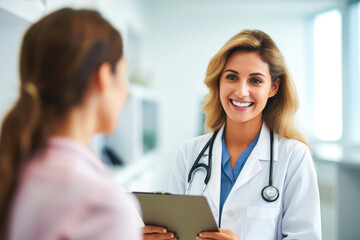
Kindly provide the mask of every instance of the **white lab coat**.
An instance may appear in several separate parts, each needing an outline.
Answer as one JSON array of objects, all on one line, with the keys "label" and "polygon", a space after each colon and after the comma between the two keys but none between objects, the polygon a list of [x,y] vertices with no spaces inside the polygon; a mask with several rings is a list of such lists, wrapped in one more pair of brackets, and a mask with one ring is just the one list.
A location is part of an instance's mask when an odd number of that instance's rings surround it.
[{"label": "white lab coat", "polygon": [[[317,178],[311,154],[307,146],[296,140],[283,138],[274,133],[273,166],[273,185],[279,190],[280,196],[275,202],[266,202],[261,195],[261,191],[269,183],[270,143],[270,130],[263,124],[257,144],[247,160],[230,193],[223,207],[220,228],[230,229],[242,240],[262,240],[285,239],[314,240],[321,239],[320,205]],[[181,145],[174,168],[169,187],[170,193],[185,194],[188,173],[200,151],[211,137],[213,133],[209,133],[202,136],[191,139]],[[212,167],[212,174],[204,195],[207,199],[215,219],[219,226],[219,212],[221,169],[222,145],[223,125],[216,137],[213,148]],[[189,192],[193,195],[200,195],[204,183],[205,171],[201,169],[195,173]],[[206,150],[200,161],[208,165],[208,150]]]}]

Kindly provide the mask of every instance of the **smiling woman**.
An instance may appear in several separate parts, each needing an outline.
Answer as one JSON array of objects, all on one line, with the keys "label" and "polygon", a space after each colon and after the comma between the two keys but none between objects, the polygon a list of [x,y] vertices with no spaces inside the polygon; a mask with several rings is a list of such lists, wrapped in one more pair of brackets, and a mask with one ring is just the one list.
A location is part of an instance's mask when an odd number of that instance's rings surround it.
[{"label": "smiling woman", "polygon": [[[212,132],[186,141],[180,148],[170,184],[170,192],[180,194],[204,195],[208,201],[219,228],[219,232],[201,232],[196,239],[266,239],[270,240],[287,238],[292,239],[321,239],[320,205],[317,179],[309,147],[304,137],[293,122],[298,103],[294,84],[281,53],[271,38],[264,32],[257,30],[244,30],[230,39],[210,61],[204,82],[209,89],[203,108],[206,117],[206,125]],[[195,158],[197,166],[205,166],[211,180],[204,180],[203,168],[193,169]],[[213,148],[204,147],[212,138]]]},{"label": "smiling woman", "polygon": [[258,128],[262,126],[262,112],[266,105],[268,98],[273,97],[277,92],[279,85],[280,79],[278,78],[272,83],[268,64],[256,53],[252,52],[236,51],[230,55],[225,65],[224,70],[220,78],[220,100],[227,116],[227,124],[232,124],[236,122],[247,122],[249,127]]},{"label": "smiling woman", "polygon": [[[245,52],[255,54],[261,61],[255,64],[263,64],[262,68],[268,68],[269,74],[268,79],[278,86],[278,93],[270,99],[264,109],[263,116],[265,122],[270,128],[274,128],[279,134],[287,138],[294,138],[304,143],[309,146],[308,142],[295,125],[294,117],[298,107],[298,101],[297,94],[293,80],[282,55],[276,45],[270,37],[261,31],[257,31],[245,30],[231,38],[219,51],[211,60],[209,64],[204,82],[209,89],[209,93],[205,97],[205,103],[202,109],[206,115],[206,125],[208,129],[214,131],[222,126],[225,120],[226,114],[220,100],[219,80],[225,70],[225,64],[230,64],[228,61],[232,54],[238,52]],[[260,81],[258,72],[252,72],[251,76],[257,76]],[[266,75],[263,71],[263,78]],[[244,60],[249,62],[249,59]],[[240,62],[240,65],[244,64]]]}]

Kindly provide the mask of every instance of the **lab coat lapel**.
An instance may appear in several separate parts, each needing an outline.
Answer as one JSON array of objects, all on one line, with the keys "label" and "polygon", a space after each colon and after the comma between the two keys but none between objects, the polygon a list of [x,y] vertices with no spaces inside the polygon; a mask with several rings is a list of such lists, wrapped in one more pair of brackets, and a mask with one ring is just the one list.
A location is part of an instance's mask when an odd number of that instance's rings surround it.
[{"label": "lab coat lapel", "polygon": [[[255,176],[262,171],[262,166],[259,160],[270,160],[270,133],[268,128],[264,122],[262,127],[258,141],[252,152],[248,158],[235,183],[231,192],[235,191],[252,179]],[[274,151],[274,156],[278,156],[277,155],[277,150],[276,153]],[[277,149],[275,146],[273,150]],[[276,158],[274,157],[274,162]]]},{"label": "lab coat lapel", "polygon": [[208,188],[210,197],[217,209],[217,212],[219,209],[220,194],[221,178],[221,163],[222,147],[222,143],[221,139],[223,134],[224,126],[226,125],[223,125],[219,131],[217,135],[213,146],[212,165],[211,177],[208,184]]},{"label": "lab coat lapel", "polygon": [[232,191],[234,191],[236,190],[245,184],[260,172],[261,172],[262,168],[261,164],[259,160],[257,152],[255,148],[257,147],[255,147],[253,151],[248,158],[236,181],[234,186],[233,187]]}]

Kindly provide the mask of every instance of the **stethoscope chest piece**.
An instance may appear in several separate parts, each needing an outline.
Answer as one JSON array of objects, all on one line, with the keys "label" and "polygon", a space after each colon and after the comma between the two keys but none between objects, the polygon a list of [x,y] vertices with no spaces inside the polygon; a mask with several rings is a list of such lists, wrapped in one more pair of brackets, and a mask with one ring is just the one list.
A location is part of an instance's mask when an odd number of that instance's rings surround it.
[{"label": "stethoscope chest piece", "polygon": [[274,131],[270,130],[270,161],[269,180],[269,184],[265,187],[263,189],[261,193],[263,199],[268,202],[272,202],[277,200],[279,196],[279,192],[277,188],[272,185],[273,164],[273,143],[274,139],[273,132]]},{"label": "stethoscope chest piece", "polygon": [[262,192],[262,196],[265,201],[272,202],[277,200],[279,196],[279,192],[277,188],[273,186],[269,185],[271,186],[267,186],[263,188]]}]

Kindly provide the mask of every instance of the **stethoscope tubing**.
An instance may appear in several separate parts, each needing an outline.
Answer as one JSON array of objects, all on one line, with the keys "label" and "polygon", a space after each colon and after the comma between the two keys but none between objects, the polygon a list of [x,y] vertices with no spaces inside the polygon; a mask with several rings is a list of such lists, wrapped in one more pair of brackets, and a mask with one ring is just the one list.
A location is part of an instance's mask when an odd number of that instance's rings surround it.
[{"label": "stethoscope tubing", "polygon": [[[191,168],[188,175],[187,185],[185,194],[188,194],[188,191],[190,187],[191,181],[192,183],[193,174],[195,174],[196,169],[200,168],[204,168],[206,172],[206,176],[204,182],[204,186],[203,186],[201,195],[202,195],[206,188],[211,176],[212,160],[212,151],[214,142],[216,137],[219,130],[216,130],[213,134],[212,136],[203,148],[201,152],[199,154]],[[200,160],[204,153],[209,146],[208,165],[204,163],[199,163]]]},{"label": "stethoscope tubing", "polygon": [[269,186],[272,186],[272,182],[273,168],[273,145],[274,137],[272,129],[270,132],[270,147],[271,145],[270,150],[270,163],[269,180]]},{"label": "stethoscope tubing", "polygon": [[[198,168],[204,168],[206,172],[206,176],[204,180],[204,184],[201,195],[203,194],[206,188],[211,176],[212,160],[212,151],[214,142],[217,135],[219,131],[219,129],[214,132],[212,136],[209,140],[205,145],[197,157],[190,170],[188,176],[186,189],[185,194],[188,194],[193,177],[193,176]],[[270,157],[269,180],[269,185],[262,189],[261,194],[264,200],[268,202],[272,202],[278,199],[279,195],[278,189],[272,185],[273,169],[273,145],[274,137],[273,132],[274,131],[270,130]],[[200,160],[207,148],[209,148],[208,161],[208,166],[204,163],[199,163]]]}]

